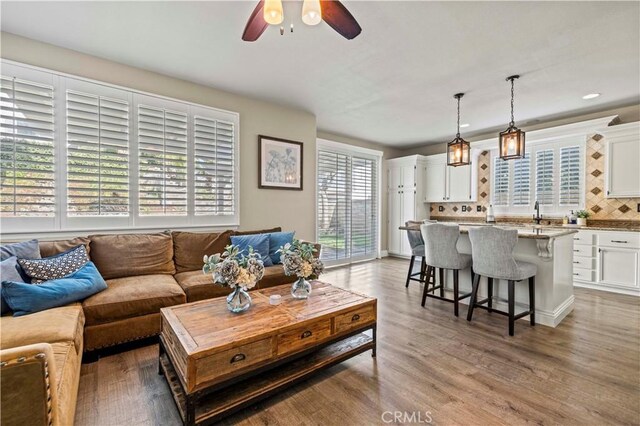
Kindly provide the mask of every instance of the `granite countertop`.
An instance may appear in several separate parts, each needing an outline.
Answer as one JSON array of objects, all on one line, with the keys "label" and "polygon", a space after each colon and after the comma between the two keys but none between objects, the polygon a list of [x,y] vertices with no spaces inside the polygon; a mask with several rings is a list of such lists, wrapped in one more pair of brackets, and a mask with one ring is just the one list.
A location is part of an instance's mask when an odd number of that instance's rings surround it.
[{"label": "granite countertop", "polygon": [[[518,232],[518,237],[528,239],[548,239],[560,237],[573,234],[579,232],[575,229],[571,228],[567,229],[567,228],[560,229],[553,227],[533,225],[525,226],[520,225],[518,226],[502,224],[496,224],[497,227],[508,229],[516,229]],[[483,226],[492,226],[489,224],[474,223],[470,224],[460,224],[460,233],[467,234],[470,227]],[[412,225],[410,226],[402,226],[398,228],[401,230],[418,230],[420,229],[418,225]]]},{"label": "granite countertop", "polygon": [[[640,221],[630,220],[621,221],[613,220],[589,220],[587,226],[579,226],[575,225],[565,226],[560,223],[550,223],[539,225],[546,229],[560,229],[606,231],[640,232]],[[449,222],[456,223],[460,225],[471,225],[475,226],[482,225],[491,225],[485,222],[484,219],[478,220],[468,218],[457,220],[451,217],[445,217],[443,218],[432,218],[436,221],[445,223]],[[498,217],[498,222],[494,223],[493,225],[511,227],[527,227],[534,226],[529,218],[521,221],[511,220],[500,220]],[[551,220],[543,218],[543,222],[547,222]]]}]

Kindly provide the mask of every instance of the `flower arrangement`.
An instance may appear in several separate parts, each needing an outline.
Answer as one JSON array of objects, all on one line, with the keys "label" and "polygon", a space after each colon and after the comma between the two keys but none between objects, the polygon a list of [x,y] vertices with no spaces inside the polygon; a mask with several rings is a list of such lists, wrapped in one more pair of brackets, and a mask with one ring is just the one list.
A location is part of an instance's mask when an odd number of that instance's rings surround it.
[{"label": "flower arrangement", "polygon": [[590,216],[590,212],[589,212],[586,210],[580,210],[576,212],[576,216],[579,218],[584,219],[588,219]]},{"label": "flower arrangement", "polygon": [[256,284],[264,276],[264,266],[260,254],[254,251],[252,247],[248,247],[248,255],[241,254],[238,246],[231,245],[226,247],[224,253],[210,256],[205,255],[203,259],[204,263],[203,272],[206,274],[212,274],[214,283],[230,287],[241,287],[245,289],[253,288]]},{"label": "flower arrangement", "polygon": [[313,256],[317,251],[313,244],[300,242],[300,240],[294,239],[292,243],[288,243],[277,251],[281,254],[281,258],[285,273],[288,275],[295,275],[299,278],[308,279],[316,279],[324,272],[324,265],[321,260]]}]

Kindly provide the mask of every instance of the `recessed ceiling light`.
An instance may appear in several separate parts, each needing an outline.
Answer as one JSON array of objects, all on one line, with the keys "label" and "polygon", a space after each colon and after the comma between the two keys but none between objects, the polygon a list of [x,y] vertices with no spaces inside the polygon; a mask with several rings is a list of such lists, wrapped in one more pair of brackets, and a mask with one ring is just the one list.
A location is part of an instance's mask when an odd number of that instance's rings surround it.
[{"label": "recessed ceiling light", "polygon": [[587,100],[596,98],[600,96],[600,93],[591,93],[581,97],[586,100]]},{"label": "recessed ceiling light", "polygon": [[470,124],[466,123],[465,124],[461,124],[460,127],[461,128],[465,128],[470,126]]}]

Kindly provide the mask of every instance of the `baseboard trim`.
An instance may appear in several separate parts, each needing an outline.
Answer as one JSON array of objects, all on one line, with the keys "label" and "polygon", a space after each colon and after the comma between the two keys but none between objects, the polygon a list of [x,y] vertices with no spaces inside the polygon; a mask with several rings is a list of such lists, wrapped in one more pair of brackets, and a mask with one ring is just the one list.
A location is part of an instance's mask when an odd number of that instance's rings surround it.
[{"label": "baseboard trim", "polygon": [[635,296],[637,297],[640,296],[640,289],[627,289],[609,286],[597,285],[580,282],[574,282],[574,287],[584,288],[596,290],[610,293],[614,293]]},{"label": "baseboard trim", "polygon": [[388,251],[387,250],[383,250],[381,251],[380,252],[380,258],[388,257],[389,255]]}]

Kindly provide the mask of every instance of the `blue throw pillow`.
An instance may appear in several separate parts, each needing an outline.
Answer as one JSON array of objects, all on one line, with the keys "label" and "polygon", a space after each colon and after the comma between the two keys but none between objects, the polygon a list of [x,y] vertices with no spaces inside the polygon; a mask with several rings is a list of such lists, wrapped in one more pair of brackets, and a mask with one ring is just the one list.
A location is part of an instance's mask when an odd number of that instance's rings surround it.
[{"label": "blue throw pillow", "polygon": [[249,235],[230,236],[232,245],[238,246],[241,254],[247,255],[249,246],[253,247],[254,251],[259,253],[262,257],[262,260],[265,267],[273,265],[269,253],[269,234],[253,234]]},{"label": "blue throw pillow", "polygon": [[[22,276],[22,272],[17,260],[17,256],[13,256],[9,258],[0,262],[0,280],[5,281],[25,282],[25,277]],[[0,294],[0,314],[4,314],[10,311],[9,307],[6,303],[3,297],[2,298]],[[1,285],[0,290],[1,292]]]},{"label": "blue throw pillow", "polygon": [[273,264],[281,264],[281,254],[277,252],[280,248],[288,243],[292,243],[294,238],[295,232],[275,232],[269,234],[269,253],[271,260]]},{"label": "blue throw pillow", "polygon": [[2,296],[16,316],[20,316],[64,305],[84,299],[107,288],[106,283],[92,262],[88,262],[81,269],[66,277],[37,284],[29,284],[12,281],[2,281]]},{"label": "blue throw pillow", "polygon": [[32,259],[37,259],[41,258],[38,240],[33,240],[0,246],[0,261],[3,261],[13,256],[21,258]]}]

